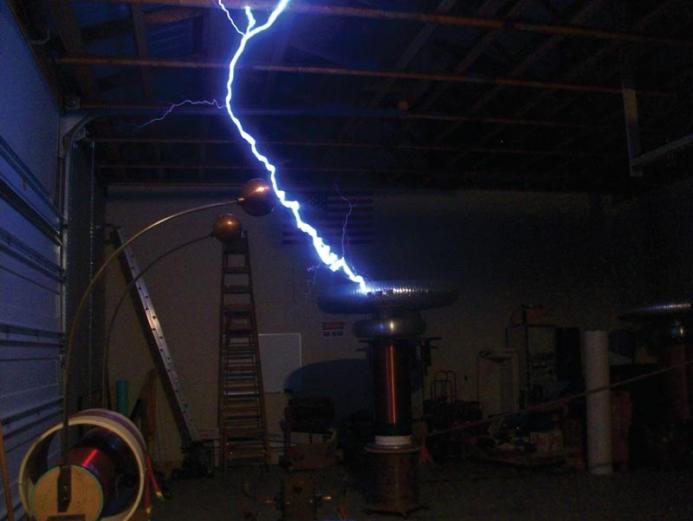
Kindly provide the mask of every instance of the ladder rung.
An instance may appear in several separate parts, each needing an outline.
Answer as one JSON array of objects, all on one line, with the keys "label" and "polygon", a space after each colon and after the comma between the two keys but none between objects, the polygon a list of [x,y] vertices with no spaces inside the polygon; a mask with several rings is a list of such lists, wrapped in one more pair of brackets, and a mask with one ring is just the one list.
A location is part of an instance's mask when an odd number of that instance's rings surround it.
[{"label": "ladder rung", "polygon": [[225,353],[224,352],[222,356],[224,361],[229,360],[243,360],[251,358],[257,357],[257,352],[253,350],[253,351],[248,350],[244,352],[239,350],[238,352]]},{"label": "ladder rung", "polygon": [[258,376],[256,371],[247,371],[249,370],[237,371],[232,369],[224,372],[223,376],[225,379],[244,380],[248,380],[250,379],[257,380]]},{"label": "ladder rung", "polygon": [[222,402],[220,409],[223,411],[237,412],[246,411],[260,411],[260,407],[258,403],[253,402],[253,403],[240,404],[240,403],[227,404]]},{"label": "ladder rung", "polygon": [[228,433],[226,439],[229,444],[240,442],[255,442],[264,440],[264,429],[241,429]]},{"label": "ladder rung", "polygon": [[255,451],[241,454],[235,453],[226,455],[226,460],[246,460],[265,459],[267,456],[264,450]]},{"label": "ladder rung", "polygon": [[259,387],[257,379],[233,379],[223,378],[222,385],[223,389],[230,391],[244,390],[253,391],[260,388]]},{"label": "ladder rung", "polygon": [[240,400],[235,403],[226,403],[226,400],[222,400],[222,404],[219,408],[223,416],[227,414],[241,414],[252,413],[256,412],[260,415],[262,413],[261,408],[259,403],[255,402],[251,404],[247,403],[243,404]]},{"label": "ladder rung", "polygon": [[241,388],[250,390],[258,388],[258,383],[257,378],[230,378],[224,377],[222,383],[224,389],[233,390]]},{"label": "ladder rung", "polygon": [[232,440],[234,437],[241,438],[251,438],[264,437],[265,430],[263,424],[255,420],[243,420],[244,423],[238,423],[242,420],[234,419],[228,419],[224,422],[223,426],[227,432],[227,437]]},{"label": "ladder rung", "polygon": [[249,271],[248,266],[229,266],[224,268],[224,273],[231,274],[245,274],[249,273]]},{"label": "ladder rung", "polygon": [[247,334],[255,330],[254,326],[251,324],[243,324],[241,325],[227,325],[224,330],[225,334],[232,336],[242,336],[239,334]]},{"label": "ladder rung", "polygon": [[223,423],[222,427],[229,433],[236,433],[242,431],[244,432],[248,430],[259,430],[264,433],[264,424],[262,421],[258,421],[259,416],[250,416],[246,417],[227,417],[223,418]]},{"label": "ladder rung", "polygon": [[230,343],[225,347],[232,347],[236,346],[245,347],[255,347],[256,344],[253,340],[254,336],[254,331],[251,331],[246,328],[245,330],[234,331],[234,330],[225,331],[225,334],[227,341],[235,340],[238,341],[242,341],[243,343],[238,342],[234,343]]},{"label": "ladder rung", "polygon": [[242,371],[251,372],[257,373],[257,365],[253,363],[239,362],[235,362],[233,358],[229,361],[223,361],[222,364],[225,369],[231,371]]},{"label": "ladder rung", "polygon": [[262,422],[257,421],[263,417],[257,409],[247,411],[243,412],[240,411],[233,414],[227,414],[223,415],[223,419],[225,423],[229,421],[231,426],[237,422],[244,422],[248,423],[252,422],[255,426]]},{"label": "ladder rung", "polygon": [[244,238],[232,243],[230,243],[225,246],[224,254],[225,256],[236,255],[236,256],[241,255],[247,255],[248,250],[248,246],[247,242]]},{"label": "ladder rung", "polygon": [[224,285],[223,292],[227,294],[250,294],[251,290],[250,286],[234,285]]},{"label": "ladder rung", "polygon": [[244,450],[247,452],[257,450],[263,450],[264,436],[259,437],[245,438],[240,437],[238,438],[229,437],[228,432],[225,436],[226,444],[226,450],[227,452],[235,450],[237,451]]},{"label": "ladder rung", "polygon": [[253,372],[228,372],[222,376],[225,381],[245,381],[249,380],[256,381],[258,378],[257,373]]},{"label": "ladder rung", "polygon": [[250,396],[245,398],[236,396],[228,397],[221,396],[221,403],[223,407],[250,407],[251,405],[260,408],[257,400],[257,396]]},{"label": "ladder rung", "polygon": [[259,397],[261,393],[257,392],[252,393],[235,390],[231,391],[231,390],[224,389],[223,392],[225,397],[232,396],[238,397],[241,396],[248,397],[250,396],[255,397]]},{"label": "ladder rung", "polygon": [[229,304],[224,304],[224,313],[253,313],[253,306],[250,304],[242,304],[233,303]]}]

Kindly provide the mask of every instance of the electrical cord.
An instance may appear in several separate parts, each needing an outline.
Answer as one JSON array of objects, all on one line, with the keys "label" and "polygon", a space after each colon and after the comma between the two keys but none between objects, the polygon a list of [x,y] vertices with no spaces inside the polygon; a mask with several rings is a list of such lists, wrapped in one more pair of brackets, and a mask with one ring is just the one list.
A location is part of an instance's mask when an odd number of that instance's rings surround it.
[{"label": "electrical cord", "polygon": [[501,414],[490,418],[468,422],[462,425],[441,430],[428,434],[427,438],[437,437],[445,434],[467,430],[477,427],[497,422],[507,418],[531,412],[544,410],[559,405],[563,405],[575,400],[594,394],[621,387],[678,369],[682,369],[687,367],[693,365],[693,360],[689,360],[685,362],[658,369],[608,385],[599,387],[557,399],[530,406],[520,410],[508,413]]}]

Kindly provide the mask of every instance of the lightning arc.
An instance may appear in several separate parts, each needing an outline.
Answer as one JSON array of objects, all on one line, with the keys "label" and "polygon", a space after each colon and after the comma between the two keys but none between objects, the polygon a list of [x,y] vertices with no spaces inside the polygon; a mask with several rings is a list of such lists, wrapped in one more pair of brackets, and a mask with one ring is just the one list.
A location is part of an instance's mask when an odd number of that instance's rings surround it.
[{"label": "lightning arc", "polygon": [[193,100],[188,99],[171,104],[167,110],[163,112],[161,116],[150,120],[136,127],[140,130],[154,123],[164,120],[175,110],[183,106],[189,105],[196,106],[203,105],[216,107],[218,109],[222,109],[223,107],[216,99],[208,100]]},{"label": "lightning arc", "polygon": [[269,174],[272,187],[280,203],[286,208],[290,210],[294,218],[296,227],[311,238],[314,249],[321,260],[331,271],[336,272],[341,271],[348,279],[357,284],[362,292],[368,292],[365,279],[351,268],[344,257],[337,255],[323,239],[315,228],[303,220],[301,213],[301,206],[298,201],[289,199],[286,192],[280,188],[277,179],[277,168],[271,163],[269,159],[258,150],[256,139],[245,130],[239,118],[235,115],[231,104],[233,95],[233,83],[237,64],[247,45],[251,39],[272,26],[288,4],[290,0],[280,0],[263,25],[256,25],[256,21],[249,6],[244,7],[248,24],[245,31],[241,31],[234,22],[227,8],[223,5],[222,0],[217,0],[219,6],[224,12],[236,31],[242,36],[237,49],[230,60],[228,70],[227,91],[225,101],[226,111],[238,130],[240,135],[248,144],[255,158],[262,164]]}]

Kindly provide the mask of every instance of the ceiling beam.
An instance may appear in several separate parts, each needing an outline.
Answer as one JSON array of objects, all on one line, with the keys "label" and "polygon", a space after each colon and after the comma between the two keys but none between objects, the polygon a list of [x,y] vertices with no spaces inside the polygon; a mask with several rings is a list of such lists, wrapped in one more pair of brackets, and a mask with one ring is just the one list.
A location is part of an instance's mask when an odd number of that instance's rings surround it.
[{"label": "ceiling beam", "polygon": [[[693,47],[693,40],[688,40],[651,35],[606,30],[602,29],[569,25],[536,23],[530,21],[454,15],[446,14],[388,10],[336,5],[299,2],[293,2],[288,5],[287,10],[297,13],[324,16],[335,16],[437,24],[441,25],[492,30],[508,30],[569,37],[594,39],[651,45],[682,47]],[[166,5],[180,7],[217,8],[216,2],[208,0],[98,0],[102,2],[147,5]],[[247,4],[253,9],[267,11],[273,10],[277,3],[260,0],[252,1],[242,0],[223,0],[224,5],[231,9],[244,9]]]},{"label": "ceiling beam", "polygon": [[[84,47],[79,25],[71,5],[64,5],[63,0],[48,0],[48,8],[52,19],[57,29],[58,36],[65,50],[69,54],[79,55],[84,53]],[[75,72],[83,96],[93,98],[99,97],[99,93],[96,81],[91,72],[90,68],[85,64],[78,67]]]},{"label": "ceiling beam", "polygon": [[[267,141],[259,140],[258,144],[266,146],[319,148],[391,150],[441,152],[442,153],[453,153],[458,152],[462,149],[470,153],[509,155],[586,157],[607,157],[609,154],[596,154],[578,150],[538,150],[511,148],[465,147],[430,145],[400,144],[391,145],[385,144],[361,142],[305,141],[291,141],[287,140]],[[214,138],[155,137],[122,136],[104,137],[95,136],[93,140],[97,143],[138,144],[216,145],[230,145],[243,144],[237,140]]]},{"label": "ceiling beam", "polygon": [[[518,178],[518,172],[476,171],[459,171],[443,170],[435,171],[428,169],[411,169],[359,167],[338,167],[307,166],[303,167],[278,167],[285,174],[297,173],[345,174],[372,176],[415,177],[430,179],[437,177],[441,180],[445,179],[463,181],[467,175],[477,179],[504,177]],[[189,164],[153,162],[154,163],[100,163],[95,166],[99,170],[118,170],[155,171],[160,170],[197,172],[201,169],[207,171],[246,172],[251,175],[260,168],[256,165],[210,164]],[[543,172],[542,175],[547,179],[560,182],[562,176],[558,176],[553,172]],[[569,177],[570,173],[564,173],[565,177]]]},{"label": "ceiling beam", "polygon": [[[89,43],[94,41],[116,37],[130,33],[131,29],[131,22],[128,17],[97,24],[82,27],[82,37],[84,41]],[[165,25],[199,17],[206,13],[206,10],[187,8],[170,8],[149,12],[143,12],[144,22],[148,25]],[[132,7],[138,7],[142,10],[142,6],[138,4],[133,4]]]},{"label": "ceiling beam", "polygon": [[[307,167],[305,168],[282,168],[283,173],[299,172],[303,174],[300,183],[311,182],[306,180],[305,174],[318,174],[317,182],[333,182],[331,177],[320,174],[354,174],[354,176],[368,176],[376,182],[385,181],[390,189],[397,182],[407,183],[415,180],[417,186],[444,186],[448,188],[526,191],[552,191],[586,193],[615,193],[619,187],[604,175],[596,182],[591,182],[573,172],[563,172],[559,175],[554,172],[538,172],[538,177],[528,178],[523,174],[512,171],[440,171],[405,169],[381,169],[355,168]],[[126,178],[110,179],[108,174],[103,175],[110,184],[159,184],[164,183],[168,186],[183,185],[225,185],[244,182],[257,168],[231,165],[201,165],[204,168],[220,172],[235,172],[240,175],[215,179],[209,177],[202,183],[198,182],[196,173],[188,182],[174,181],[148,176],[134,174]],[[200,165],[182,166],[177,164],[142,164],[133,165],[126,164],[120,165],[126,170],[132,167],[134,171],[162,168],[180,171],[189,170],[194,174],[199,170]],[[103,163],[96,166],[102,172],[107,171],[117,166]]]},{"label": "ceiling beam", "polygon": [[[318,117],[345,118],[357,116],[361,118],[411,120],[434,121],[462,121],[472,124],[509,125],[551,128],[561,128],[591,130],[608,130],[613,127],[568,121],[557,121],[530,119],[518,119],[499,117],[470,117],[465,114],[441,113],[426,113],[402,111],[389,109],[365,109],[357,107],[291,107],[289,108],[238,108],[235,112],[246,117]],[[80,111],[92,111],[114,116],[123,115],[162,113],[168,110],[171,106],[144,104],[126,104],[103,102],[96,101],[92,102],[87,101],[80,104]],[[208,107],[181,107],[172,112],[168,117],[205,115],[223,117],[228,117],[224,111]]]},{"label": "ceiling beam", "polygon": [[[190,164],[155,162],[151,163],[121,163],[100,163],[96,165],[98,169],[102,170],[106,169],[145,170],[187,170],[191,171],[208,170],[234,171],[245,172],[252,172],[263,169],[257,165],[202,164]],[[317,166],[313,167],[309,166],[303,167],[280,167],[278,168],[283,172],[309,172],[362,174],[383,173],[403,175],[412,175],[431,174],[429,170],[399,169],[375,169],[371,167],[353,168],[355,167],[323,167]]]},{"label": "ceiling beam", "polygon": [[[404,51],[400,56],[395,65],[395,70],[401,71],[406,69],[432,35],[438,26],[437,24],[427,23],[419,31]],[[394,85],[396,82],[396,78],[388,78],[372,98],[367,106],[374,107],[378,105]],[[458,0],[441,0],[436,9],[436,13],[447,13],[455,6]],[[487,0],[485,4],[495,4],[502,3],[504,0]]]},{"label": "ceiling beam", "polygon": [[[542,81],[507,77],[491,77],[476,75],[451,74],[359,69],[290,65],[257,64],[241,66],[242,69],[263,72],[277,72],[293,74],[339,76],[344,77],[375,78],[456,83],[484,84],[536,89],[621,95],[621,86],[594,85],[574,83]],[[81,67],[88,65],[101,65],[185,69],[226,69],[229,63],[190,60],[150,59],[131,57],[89,56],[71,55],[57,58],[56,63],[63,65],[75,65]],[[671,93],[647,89],[637,90],[639,95],[650,96],[671,96]]]},{"label": "ceiling beam", "polygon": [[[64,5],[62,0],[48,0],[48,8],[57,30],[59,38],[67,53],[72,54],[83,54],[84,48],[81,31],[74,9],[71,4]],[[101,97],[97,82],[90,67],[84,66],[77,69],[76,76],[82,96],[90,98],[96,98]],[[120,160],[116,144],[106,144],[106,153],[110,160]],[[108,128],[108,122],[98,122],[94,127],[101,131]]]},{"label": "ceiling beam", "polygon": [[[581,76],[585,71],[594,66],[607,56],[620,48],[620,44],[613,43],[604,47],[581,62],[573,66],[563,77],[564,80],[571,81],[576,78]],[[666,0],[646,15],[641,18],[633,27],[637,30],[642,30],[663,14],[677,4],[680,0]],[[534,108],[549,98],[551,91],[544,91],[531,100],[521,106],[513,115],[517,117],[524,117]],[[502,129],[498,128],[486,135],[483,139],[482,144],[488,143],[501,133]],[[553,114],[559,113],[569,104],[553,104]],[[460,154],[452,159],[450,163],[451,165],[463,158],[465,154]],[[619,112],[623,109],[619,104]]]},{"label": "ceiling beam", "polygon": [[[138,5],[131,5],[131,15],[134,34],[135,45],[139,58],[147,59],[149,53],[146,32],[146,25],[145,18],[142,6]],[[152,82],[150,70],[146,68],[141,68],[143,91],[145,98],[152,98],[151,91]]]},{"label": "ceiling beam", "polygon": [[[502,30],[495,30],[486,33],[466,52],[464,58],[457,63],[451,71],[455,74],[461,74],[466,73],[489,48],[503,34]],[[426,110],[432,106],[447,90],[448,84],[438,84],[436,89],[429,95],[428,95],[423,103],[419,104],[418,101],[420,94],[426,93],[430,85],[424,84],[415,99],[411,100],[411,105]],[[512,17],[520,14],[531,0],[518,0],[508,14]]]},{"label": "ceiling beam", "polygon": [[[532,49],[524,59],[510,70],[509,76],[516,77],[525,72],[538,61],[545,56],[561,42],[565,38],[558,36],[553,36],[537,47]],[[604,0],[590,0],[573,16],[572,21],[578,23],[588,20],[594,13],[604,2]],[[497,85],[478,99],[470,108],[469,113],[474,114],[479,113],[485,106],[502,92],[503,86]],[[442,141],[456,131],[459,126],[454,124],[436,137],[436,141]],[[430,107],[431,103],[424,106]],[[441,89],[446,85],[441,85]]]}]

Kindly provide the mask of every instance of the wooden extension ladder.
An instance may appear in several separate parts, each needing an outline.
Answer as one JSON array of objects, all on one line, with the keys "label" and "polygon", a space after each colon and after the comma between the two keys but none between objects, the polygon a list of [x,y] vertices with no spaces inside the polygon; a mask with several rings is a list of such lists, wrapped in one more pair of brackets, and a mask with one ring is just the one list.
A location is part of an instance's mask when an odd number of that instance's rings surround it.
[{"label": "wooden extension ladder", "polygon": [[270,453],[267,435],[264,397],[254,298],[253,293],[248,236],[244,231],[241,237],[223,245],[220,326],[219,398],[219,424],[221,448],[221,463],[224,471],[233,463],[269,463]]}]

